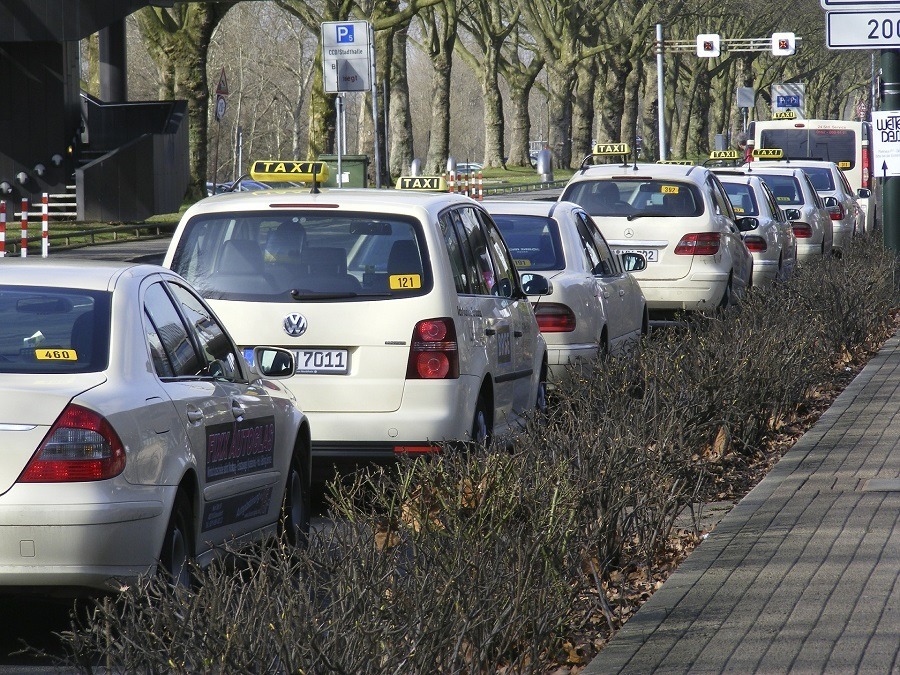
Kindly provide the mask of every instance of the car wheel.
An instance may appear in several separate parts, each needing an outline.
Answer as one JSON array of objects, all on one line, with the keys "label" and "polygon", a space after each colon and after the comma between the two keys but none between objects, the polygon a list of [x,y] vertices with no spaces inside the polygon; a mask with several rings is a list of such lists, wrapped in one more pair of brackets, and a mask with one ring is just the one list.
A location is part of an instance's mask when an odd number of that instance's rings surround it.
[{"label": "car wheel", "polygon": [[536,411],[539,416],[543,416],[547,414],[549,406],[548,401],[547,376],[547,368],[545,364],[542,367],[537,389],[536,400]]},{"label": "car wheel", "polygon": [[478,396],[472,424],[471,437],[472,441],[480,445],[485,446],[490,445],[492,433],[490,412],[488,408],[488,402],[483,390]]},{"label": "car wheel", "polygon": [[160,564],[174,586],[186,588],[190,587],[192,582],[191,563],[194,556],[194,541],[193,530],[191,526],[191,506],[184,492],[179,490],[176,496],[169,522],[165,534],[160,555]]},{"label": "car wheel", "polygon": [[728,309],[732,302],[732,296],[733,292],[732,285],[732,280],[729,276],[729,280],[724,291],[722,298],[719,304],[719,309],[722,310]]},{"label": "car wheel", "polygon": [[302,546],[306,544],[309,532],[311,513],[311,503],[310,494],[300,459],[295,453],[290,463],[282,505],[281,532],[289,544],[293,546]]}]

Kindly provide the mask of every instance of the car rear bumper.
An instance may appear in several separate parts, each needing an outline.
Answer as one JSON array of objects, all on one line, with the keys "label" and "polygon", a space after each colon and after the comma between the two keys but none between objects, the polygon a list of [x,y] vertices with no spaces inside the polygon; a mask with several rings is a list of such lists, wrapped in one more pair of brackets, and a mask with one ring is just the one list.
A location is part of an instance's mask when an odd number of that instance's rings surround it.
[{"label": "car rear bumper", "polygon": [[728,281],[728,273],[704,273],[690,275],[687,279],[652,281],[638,279],[649,310],[674,310],[697,311],[715,308],[722,300]]},{"label": "car rear bumper", "polygon": [[797,256],[798,260],[813,258],[821,258],[823,254],[822,251],[822,242],[812,243],[805,243],[806,240],[797,239]]},{"label": "car rear bumper", "polygon": [[757,259],[754,255],[753,266],[753,285],[757,287],[763,287],[771,284],[777,279],[779,270],[779,260],[773,260]]},{"label": "car rear bumper", "polygon": [[29,493],[17,486],[4,496],[0,509],[0,540],[5,543],[0,549],[0,585],[7,587],[62,587],[116,590],[124,583],[154,569],[160,550],[162,535],[168,523],[164,499],[149,499],[100,503],[40,503],[16,497]]},{"label": "car rear bumper", "polygon": [[848,224],[841,222],[835,221],[833,227],[833,248],[841,250],[845,249],[850,246],[854,229],[853,224]]}]

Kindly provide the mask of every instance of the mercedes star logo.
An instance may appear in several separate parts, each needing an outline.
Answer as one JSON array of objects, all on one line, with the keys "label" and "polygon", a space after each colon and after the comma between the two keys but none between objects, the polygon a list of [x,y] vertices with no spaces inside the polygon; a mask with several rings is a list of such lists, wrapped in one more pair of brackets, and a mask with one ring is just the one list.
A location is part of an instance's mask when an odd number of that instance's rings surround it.
[{"label": "mercedes star logo", "polygon": [[634,235],[634,230],[631,228],[626,228],[624,231],[624,236],[627,238],[632,238]]},{"label": "mercedes star logo", "polygon": [[302,315],[298,313],[292,313],[285,317],[283,324],[284,330],[289,336],[298,337],[304,334],[308,327],[307,319]]}]

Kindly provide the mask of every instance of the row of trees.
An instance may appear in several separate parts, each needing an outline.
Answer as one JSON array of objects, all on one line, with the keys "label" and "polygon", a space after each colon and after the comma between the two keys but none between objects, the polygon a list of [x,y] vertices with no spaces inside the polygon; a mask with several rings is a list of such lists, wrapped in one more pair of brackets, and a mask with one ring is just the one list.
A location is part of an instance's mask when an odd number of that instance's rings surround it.
[{"label": "row of trees", "polygon": [[[725,39],[763,38],[777,31],[792,31],[803,39],[797,55],[777,58],[766,52],[727,51],[712,60],[668,49],[664,57],[665,112],[670,157],[692,156],[708,152],[714,134],[739,135],[746,115],[736,104],[736,87],[754,87],[757,99],[748,116],[768,118],[772,83],[805,82],[807,117],[846,117],[867,114],[873,66],[869,52],[830,52],[824,45],[824,12],[816,0],[776,4],[763,0],[402,0],[228,0],[216,2],[176,2],[172,8],[146,7],[130,17],[129,75],[131,100],[180,98],[190,101],[192,189],[199,195],[211,172],[206,162],[220,142],[225,150],[217,178],[237,176],[249,156],[315,157],[335,150],[335,95],[324,93],[319,36],[322,21],[368,20],[375,28],[378,119],[373,121],[369,94],[346,95],[350,150],[373,156],[376,137],[389,164],[381,168],[385,181],[407,171],[413,157],[423,158],[426,172],[439,172],[450,155],[482,162],[487,166],[528,166],[530,143],[539,140],[552,149],[558,167],[577,165],[595,141],[631,141],[641,135],[646,159],[659,156],[655,24],[663,24],[665,41],[694,40],[698,33],[719,33]],[[230,92],[228,114],[220,124],[212,122],[212,92],[222,67],[227,68]],[[243,137],[242,153],[234,143],[239,126]]]}]

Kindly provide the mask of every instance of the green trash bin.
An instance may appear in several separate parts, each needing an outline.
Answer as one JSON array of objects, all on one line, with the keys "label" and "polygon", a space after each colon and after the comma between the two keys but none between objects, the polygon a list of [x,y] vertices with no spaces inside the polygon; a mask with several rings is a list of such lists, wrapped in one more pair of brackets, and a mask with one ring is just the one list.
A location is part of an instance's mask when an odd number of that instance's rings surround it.
[{"label": "green trash bin", "polygon": [[[368,187],[368,181],[367,174],[369,159],[368,155],[341,155],[341,167],[343,175],[343,182],[342,187]],[[324,183],[324,187],[338,187],[338,166],[337,155],[322,155],[318,158],[328,166],[328,178]]]}]

